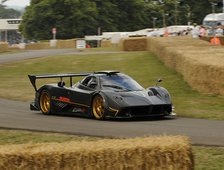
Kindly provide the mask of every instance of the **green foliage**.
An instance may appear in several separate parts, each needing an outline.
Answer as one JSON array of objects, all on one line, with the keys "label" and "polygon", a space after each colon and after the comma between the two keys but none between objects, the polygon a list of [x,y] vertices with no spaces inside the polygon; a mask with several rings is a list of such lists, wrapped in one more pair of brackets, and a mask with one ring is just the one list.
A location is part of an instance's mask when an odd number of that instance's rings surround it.
[{"label": "green foliage", "polygon": [[0,3],[0,18],[4,19],[8,18],[6,19],[11,18],[19,18],[21,15],[22,14],[18,11],[13,9],[7,8],[6,7],[4,4],[4,3],[9,0],[1,0]]},{"label": "green foliage", "polygon": [[126,0],[122,1],[118,0],[103,0],[105,1],[97,0],[44,0],[40,1],[38,0],[32,0],[31,5],[27,7],[26,11],[23,16],[23,21],[21,25],[20,29],[26,38],[31,39],[43,40],[44,39],[51,39],[52,35],[50,30],[54,27],[58,28],[57,29],[57,39],[64,39],[78,37],[82,37],[85,35],[92,35],[96,34],[99,27],[104,31],[132,31],[143,28],[148,27],[148,18],[145,14],[145,2],[142,0]]},{"label": "green foliage", "polygon": [[14,18],[18,18],[22,15],[21,14],[20,12],[13,9],[7,9],[3,7],[0,7],[0,15],[2,19]]},{"label": "green foliage", "polygon": [[31,0],[31,5],[26,10],[23,16],[23,22],[20,29],[26,38],[31,39],[43,40],[44,39],[51,39],[52,37],[51,29],[56,26],[57,30],[57,38],[60,39],[75,38],[82,37],[85,35],[97,35],[99,26],[103,32],[120,31],[133,31],[146,28],[153,27],[153,18],[156,18],[155,23],[155,27],[161,27],[164,25],[186,25],[188,22],[201,24],[206,14],[212,13],[212,9],[211,2],[216,3],[215,12],[222,12],[222,0],[143,0],[71,0]]},{"label": "green foliage", "polygon": [[40,1],[36,0],[31,2],[31,6],[27,7],[26,11],[23,16],[23,21],[20,28],[26,38],[31,39],[36,39],[40,40],[47,39],[51,39],[52,35],[51,31],[53,27],[57,27],[57,39],[66,39],[76,37],[81,37],[86,34],[93,34],[93,31],[96,27],[95,20],[97,12],[96,7],[94,2],[88,1],[82,2],[78,0],[46,0]]}]

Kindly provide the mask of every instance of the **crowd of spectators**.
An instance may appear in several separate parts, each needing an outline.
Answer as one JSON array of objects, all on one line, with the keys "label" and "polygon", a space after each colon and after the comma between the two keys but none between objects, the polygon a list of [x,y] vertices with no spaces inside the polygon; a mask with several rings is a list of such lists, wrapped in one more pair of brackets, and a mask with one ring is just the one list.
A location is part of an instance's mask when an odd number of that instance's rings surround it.
[{"label": "crowd of spectators", "polygon": [[224,26],[220,24],[219,24],[215,27],[206,27],[202,25],[201,26],[197,26],[195,23],[194,26],[191,31],[192,36],[193,38],[197,38],[207,36],[223,36],[224,34]]},{"label": "crowd of spectators", "polygon": [[224,26],[220,24],[219,24],[215,27],[208,27],[201,25],[197,25],[196,23],[192,25],[194,26],[190,26],[185,29],[184,29],[180,31],[171,31],[167,29],[169,28],[164,28],[163,31],[159,31],[159,29],[153,31],[148,34],[147,36],[161,37],[161,36],[165,37],[170,36],[184,36],[189,35],[193,37],[194,38],[206,37],[210,37],[214,36],[214,35],[219,37],[220,36],[224,36]]}]

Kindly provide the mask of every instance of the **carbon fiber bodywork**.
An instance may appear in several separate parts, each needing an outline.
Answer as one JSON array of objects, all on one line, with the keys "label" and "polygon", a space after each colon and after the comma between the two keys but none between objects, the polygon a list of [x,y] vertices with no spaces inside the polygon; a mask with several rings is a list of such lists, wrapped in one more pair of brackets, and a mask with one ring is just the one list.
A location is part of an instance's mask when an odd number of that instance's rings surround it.
[{"label": "carbon fiber bodywork", "polygon": [[[165,88],[157,86],[146,89],[142,87],[130,77],[124,74],[120,73],[116,71],[101,71],[103,72],[87,73],[69,74],[47,75],[29,75],[30,80],[36,92],[35,96],[35,100],[30,105],[30,110],[41,110],[40,97],[43,91],[47,91],[49,93],[50,99],[48,104],[50,105],[51,109],[50,113],[59,113],[74,114],[89,117],[93,117],[93,99],[97,96],[101,96],[103,100],[103,118],[109,117],[112,118],[124,118],[141,117],[164,116],[172,114],[172,104],[169,93]],[[37,90],[36,83],[36,79],[41,78],[54,78],[59,76],[60,82],[53,84],[48,84],[41,87]],[[85,76],[83,80],[73,85],[72,81],[72,77],[76,76]],[[62,80],[65,76],[70,78],[70,85],[68,88]]]}]

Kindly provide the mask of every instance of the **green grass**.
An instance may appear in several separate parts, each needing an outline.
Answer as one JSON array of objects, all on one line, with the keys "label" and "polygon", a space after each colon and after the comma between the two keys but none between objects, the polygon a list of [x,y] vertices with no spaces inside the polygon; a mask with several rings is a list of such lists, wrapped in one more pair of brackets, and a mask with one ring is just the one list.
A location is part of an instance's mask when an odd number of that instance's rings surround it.
[{"label": "green grass", "polygon": [[117,46],[114,46],[110,47],[106,47],[92,48],[87,48],[82,50],[82,51],[89,52],[93,52],[108,51],[119,51],[119,48]]},{"label": "green grass", "polygon": [[0,130],[0,145],[18,144],[37,143],[44,143],[55,142],[60,143],[72,141],[82,141],[84,140],[93,141],[101,139],[97,137],[80,136],[70,135],[54,133],[50,133],[32,132],[27,131],[11,130]]},{"label": "green grass", "polygon": [[[100,138],[94,137],[78,136],[61,134],[53,133],[47,133],[33,132],[23,131],[1,130],[0,131],[0,145],[18,144],[37,143],[44,143],[55,142],[60,143],[64,142],[77,141],[94,141],[102,139]],[[222,147],[211,147],[193,146],[193,151],[195,163],[195,170],[220,170],[224,169],[224,148]]]},{"label": "green grass", "polygon": [[[167,68],[152,54],[147,52],[132,52],[134,53],[114,54],[86,55],[66,56],[56,56],[27,60],[11,64],[1,65],[0,70],[0,78],[1,82],[0,87],[0,97],[5,98],[26,101],[32,100],[34,96],[34,91],[27,77],[28,74],[41,74],[75,72],[103,70],[119,70],[131,76],[145,87],[151,86],[155,85],[155,80],[161,77],[164,81],[160,84],[169,90],[178,115],[182,116],[199,118],[216,119],[224,120],[224,103],[223,105],[224,97],[222,96],[208,95],[199,93],[191,89],[183,80],[181,76],[174,71]],[[0,130],[0,145],[9,144],[38,143],[49,142],[60,142],[80,140],[98,140],[99,138],[77,136],[57,134],[51,134],[17,131]],[[195,158],[195,170],[219,170],[224,169],[224,147],[205,147],[193,146],[193,151]],[[50,81],[45,80],[37,84],[40,85]]]},{"label": "green grass", "polygon": [[224,147],[210,147],[194,146],[193,149],[195,164],[195,170],[223,170],[224,168]]},{"label": "green grass", "polygon": [[[159,85],[166,87],[171,94],[175,109],[178,115],[188,117],[224,120],[224,96],[219,96],[202,94],[191,89],[183,80],[181,76],[174,71],[164,66],[153,54],[146,52],[129,52],[131,53],[86,55],[76,55],[54,56],[42,58],[26,60],[21,62],[3,65],[0,68],[0,78],[1,82],[0,87],[0,97],[5,98],[26,101],[31,101],[34,97],[34,91],[27,77],[28,74],[46,74],[55,73],[88,72],[100,70],[119,70],[131,76],[145,87],[154,86],[157,79],[161,77],[164,81]],[[38,86],[42,85],[51,81],[59,81],[57,80],[45,80],[38,81]]]}]

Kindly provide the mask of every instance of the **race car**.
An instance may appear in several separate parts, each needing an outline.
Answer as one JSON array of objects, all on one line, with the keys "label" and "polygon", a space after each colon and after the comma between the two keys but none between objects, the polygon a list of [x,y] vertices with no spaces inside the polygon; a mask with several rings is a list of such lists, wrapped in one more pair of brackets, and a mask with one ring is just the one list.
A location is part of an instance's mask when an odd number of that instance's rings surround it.
[{"label": "race car", "polygon": [[[145,89],[129,76],[118,71],[97,71],[99,72],[85,73],[52,74],[48,75],[28,75],[29,79],[35,90],[35,100],[30,105],[30,110],[40,111],[45,115],[60,113],[61,114],[75,114],[81,116],[91,117],[99,120],[107,118],[123,118],[146,117],[161,117],[173,114],[172,113],[172,104],[169,92],[164,88],[156,85]],[[53,84],[47,84],[37,89],[36,84],[36,79],[42,79],[45,78],[60,78],[60,82]],[[81,76],[85,77],[80,81],[74,84],[72,78]],[[69,84],[67,87],[63,79],[67,77],[69,80]]]}]

